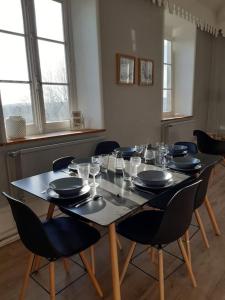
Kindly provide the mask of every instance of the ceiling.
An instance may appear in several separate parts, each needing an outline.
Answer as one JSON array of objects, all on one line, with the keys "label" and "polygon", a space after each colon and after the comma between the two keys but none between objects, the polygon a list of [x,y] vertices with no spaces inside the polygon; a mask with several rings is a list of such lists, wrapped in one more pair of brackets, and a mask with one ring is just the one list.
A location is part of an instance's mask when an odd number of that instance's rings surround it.
[{"label": "ceiling", "polygon": [[223,0],[195,0],[200,3],[201,3],[201,4],[206,6],[212,10],[213,10],[213,12],[217,14],[219,13],[221,9],[225,8],[225,1]]}]

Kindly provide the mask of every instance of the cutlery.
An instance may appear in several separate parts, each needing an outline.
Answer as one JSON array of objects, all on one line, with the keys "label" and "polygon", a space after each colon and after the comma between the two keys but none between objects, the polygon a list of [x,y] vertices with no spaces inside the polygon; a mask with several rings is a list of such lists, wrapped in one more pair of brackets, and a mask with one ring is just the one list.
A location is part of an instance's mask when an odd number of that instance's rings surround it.
[{"label": "cutlery", "polygon": [[104,197],[100,195],[95,195],[93,198],[91,197],[87,199],[86,200],[79,203],[74,206],[76,208],[78,208],[84,205],[93,200],[94,201],[98,200],[99,199]]}]

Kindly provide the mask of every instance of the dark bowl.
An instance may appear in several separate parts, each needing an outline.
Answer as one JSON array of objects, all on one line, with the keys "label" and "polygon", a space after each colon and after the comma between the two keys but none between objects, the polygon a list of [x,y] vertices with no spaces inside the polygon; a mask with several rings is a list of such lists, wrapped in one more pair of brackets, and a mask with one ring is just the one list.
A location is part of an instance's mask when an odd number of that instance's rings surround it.
[{"label": "dark bowl", "polygon": [[200,164],[201,161],[199,159],[189,156],[185,156],[183,157],[179,157],[173,158],[172,163],[176,166],[181,169],[190,169],[195,167]]},{"label": "dark bowl", "polygon": [[121,153],[123,157],[128,157],[134,155],[132,154],[136,152],[135,147],[118,147],[120,148],[116,148],[114,151],[117,153]]},{"label": "dark bowl", "polygon": [[149,170],[147,171],[143,171],[137,174],[137,176],[145,185],[152,186],[163,186],[167,184],[172,179],[172,175],[171,173],[167,171],[155,170]]},{"label": "dark bowl", "polygon": [[69,196],[76,195],[79,193],[83,186],[83,181],[81,178],[71,177],[65,177],[67,178],[63,178],[57,179],[49,183],[49,187],[53,190],[58,194],[62,196]]}]

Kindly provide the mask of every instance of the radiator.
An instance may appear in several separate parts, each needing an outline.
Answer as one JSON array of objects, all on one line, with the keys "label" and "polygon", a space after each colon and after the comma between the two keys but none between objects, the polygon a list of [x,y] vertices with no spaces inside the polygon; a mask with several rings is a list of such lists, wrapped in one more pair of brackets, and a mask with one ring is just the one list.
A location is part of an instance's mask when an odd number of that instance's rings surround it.
[{"label": "radiator", "polygon": [[48,145],[38,147],[28,148],[12,152],[8,152],[7,158],[8,157],[7,161],[9,177],[9,181],[11,181],[30,176],[50,170],[51,170],[53,160],[63,156],[71,155],[77,158],[82,158],[87,157],[93,155],[96,146],[100,141],[104,140],[104,137],[92,137],[94,138],[83,139],[67,142]]},{"label": "radiator", "polygon": [[178,141],[194,141],[193,132],[194,129],[196,129],[196,121],[194,120],[186,120],[184,121],[178,121],[176,122],[174,121],[162,123],[161,127],[162,133],[161,131],[162,137],[162,141],[169,144],[172,144]]}]

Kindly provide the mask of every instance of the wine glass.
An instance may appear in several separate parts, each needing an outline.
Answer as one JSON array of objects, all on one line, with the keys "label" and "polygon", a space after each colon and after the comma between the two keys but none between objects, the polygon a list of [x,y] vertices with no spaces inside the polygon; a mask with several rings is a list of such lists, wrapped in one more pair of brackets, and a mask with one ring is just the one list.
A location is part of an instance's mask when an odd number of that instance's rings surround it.
[{"label": "wine glass", "polygon": [[88,180],[90,172],[90,164],[88,163],[81,163],[77,165],[78,176],[83,179],[84,185],[87,185],[88,184]]},{"label": "wine glass", "polygon": [[93,177],[93,182],[89,185],[92,187],[96,187],[100,184],[96,183],[95,177],[100,171],[100,164],[98,163],[91,163],[90,166],[90,173]]}]

